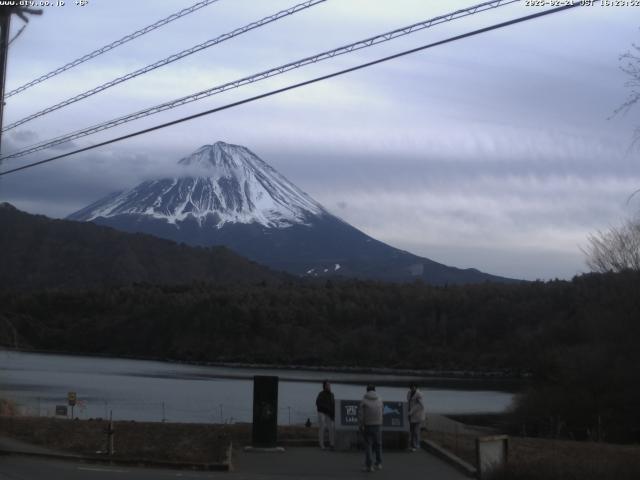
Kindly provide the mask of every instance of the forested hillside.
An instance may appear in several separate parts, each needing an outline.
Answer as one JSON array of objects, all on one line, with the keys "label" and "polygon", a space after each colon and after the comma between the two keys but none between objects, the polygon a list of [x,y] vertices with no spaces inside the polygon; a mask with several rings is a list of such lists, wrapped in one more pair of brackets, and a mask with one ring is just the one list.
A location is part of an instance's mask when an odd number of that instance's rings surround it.
[{"label": "forested hillside", "polygon": [[9,204],[1,203],[0,211],[0,289],[80,288],[127,285],[137,282],[152,282],[160,284],[179,284],[198,280],[212,282],[243,282],[281,279],[282,275],[239,256],[224,247],[196,248],[142,234],[126,234],[107,227],[62,220],[55,220],[39,215],[32,215],[19,211]]},{"label": "forested hillside", "polygon": [[582,348],[591,352],[604,349],[614,357],[635,355],[640,334],[640,274],[630,272],[616,275],[588,275],[565,281],[438,287],[426,286],[420,283],[402,285],[355,281],[325,283],[321,285],[298,283],[267,283],[239,286],[200,283],[177,287],[145,284],[107,289],[0,294],[0,318],[11,323],[19,334],[19,345],[30,348],[201,361],[231,361],[323,365],[353,365],[418,368],[508,369],[514,372],[533,370],[550,355]]}]

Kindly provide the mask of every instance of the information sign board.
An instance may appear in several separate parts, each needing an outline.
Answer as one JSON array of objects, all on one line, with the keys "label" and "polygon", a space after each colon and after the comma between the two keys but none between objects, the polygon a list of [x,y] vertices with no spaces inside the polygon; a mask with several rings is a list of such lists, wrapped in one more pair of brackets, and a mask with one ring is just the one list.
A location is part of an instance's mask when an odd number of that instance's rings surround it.
[{"label": "information sign board", "polygon": [[[406,402],[390,401],[383,401],[383,430],[388,431],[406,431],[408,428]],[[358,430],[358,411],[360,407],[361,400],[336,400],[336,411],[338,412],[336,425],[336,429],[349,430]]]},{"label": "information sign board", "polygon": [[390,427],[404,429],[406,421],[406,416],[404,406],[406,402],[383,402],[383,429],[389,429]]}]

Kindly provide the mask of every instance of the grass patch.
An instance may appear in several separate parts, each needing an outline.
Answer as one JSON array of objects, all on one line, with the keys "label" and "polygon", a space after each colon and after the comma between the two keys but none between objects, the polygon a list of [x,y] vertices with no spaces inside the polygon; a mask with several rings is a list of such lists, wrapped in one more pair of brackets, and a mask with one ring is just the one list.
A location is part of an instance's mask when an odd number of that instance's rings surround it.
[{"label": "grass patch", "polygon": [[[114,423],[115,437],[114,442],[115,452],[114,457],[147,460],[200,463],[221,463],[225,461],[229,444],[233,442],[234,447],[240,448],[251,443],[251,424],[220,425],[206,424],[118,421]],[[0,421],[0,434],[26,442],[55,450],[82,455],[106,455],[108,439],[107,435],[108,421],[102,420],[76,420],[36,417],[1,416]],[[294,426],[279,427],[279,440],[298,440],[317,439],[317,429]]]},{"label": "grass patch", "polygon": [[[640,479],[640,445],[619,445],[603,443],[520,437],[509,437],[509,459],[507,469],[503,472],[492,477],[495,480],[597,480],[608,479],[623,480]],[[457,435],[429,430],[424,436],[476,467],[475,435]]]},{"label": "grass patch", "polygon": [[16,404],[13,401],[0,398],[0,416],[13,416],[17,415],[18,411]]},{"label": "grass patch", "polygon": [[615,445],[603,443],[551,440],[528,438],[515,438],[510,440],[510,458],[507,470],[500,475],[496,475],[494,479],[529,480],[548,479],[546,480],[593,480],[597,479],[636,480],[640,478],[640,446]]}]

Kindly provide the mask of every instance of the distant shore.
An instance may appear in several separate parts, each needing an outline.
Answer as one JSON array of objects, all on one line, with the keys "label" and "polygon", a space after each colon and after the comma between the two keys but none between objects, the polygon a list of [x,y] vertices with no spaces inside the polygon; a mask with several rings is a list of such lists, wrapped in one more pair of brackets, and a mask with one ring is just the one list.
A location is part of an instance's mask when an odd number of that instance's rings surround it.
[{"label": "distant shore", "polygon": [[[473,388],[473,383],[480,383],[484,386],[490,385],[494,388],[509,391],[520,390],[530,378],[530,374],[526,372],[518,372],[507,369],[494,370],[440,369],[398,369],[385,367],[343,366],[295,365],[252,363],[217,361],[213,362],[202,362],[165,358],[125,355],[116,356],[112,355],[88,352],[75,352],[34,349],[14,348],[0,345],[0,350],[12,352],[100,358],[111,359],[121,359],[158,362],[171,364],[238,369],[239,370],[279,370],[291,372],[320,372],[327,373],[327,377],[331,380],[331,373],[361,375],[357,382],[368,383],[375,383],[386,386],[404,386],[412,380],[426,385],[453,386],[457,388]],[[254,375],[238,373],[233,375],[225,374],[216,375],[217,378],[249,379]],[[309,378],[301,378],[281,376],[281,380],[307,382]],[[353,383],[353,380],[333,379],[332,383]],[[400,378],[380,378],[381,376],[398,377]],[[373,375],[373,378],[367,378],[366,375]]]}]

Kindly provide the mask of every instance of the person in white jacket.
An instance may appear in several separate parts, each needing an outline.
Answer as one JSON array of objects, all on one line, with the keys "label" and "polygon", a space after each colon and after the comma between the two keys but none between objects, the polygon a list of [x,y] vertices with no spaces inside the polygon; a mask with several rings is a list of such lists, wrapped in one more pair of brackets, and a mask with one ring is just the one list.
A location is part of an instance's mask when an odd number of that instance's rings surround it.
[{"label": "person in white jacket", "polygon": [[382,449],[381,430],[383,422],[383,403],[375,390],[375,386],[371,384],[367,386],[367,391],[360,404],[358,411],[359,424],[364,438],[365,446],[365,471],[371,472],[374,470],[372,458],[375,452],[375,469],[382,470],[382,458],[381,451]]},{"label": "person in white jacket", "polygon": [[425,418],[425,409],[423,401],[423,395],[418,389],[416,383],[411,383],[407,394],[408,414],[408,418],[410,426],[410,451],[415,452],[420,446],[420,437],[421,425]]}]

